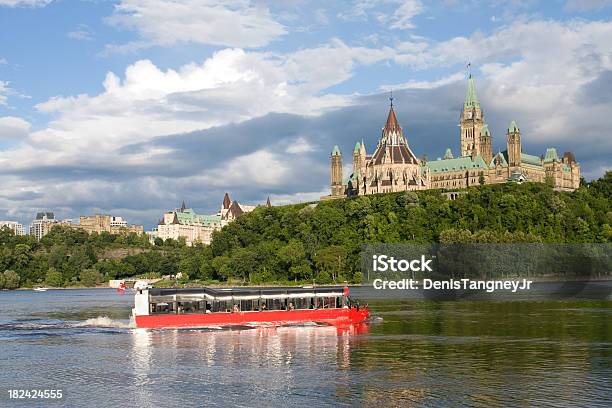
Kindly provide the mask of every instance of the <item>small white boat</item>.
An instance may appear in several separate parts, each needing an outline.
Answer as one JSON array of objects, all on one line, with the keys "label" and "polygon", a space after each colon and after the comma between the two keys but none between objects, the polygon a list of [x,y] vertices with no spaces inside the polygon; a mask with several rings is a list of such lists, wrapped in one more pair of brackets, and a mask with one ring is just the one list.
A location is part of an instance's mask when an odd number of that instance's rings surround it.
[{"label": "small white boat", "polygon": [[39,292],[45,292],[49,289],[45,287],[37,287],[33,289],[34,291]]}]

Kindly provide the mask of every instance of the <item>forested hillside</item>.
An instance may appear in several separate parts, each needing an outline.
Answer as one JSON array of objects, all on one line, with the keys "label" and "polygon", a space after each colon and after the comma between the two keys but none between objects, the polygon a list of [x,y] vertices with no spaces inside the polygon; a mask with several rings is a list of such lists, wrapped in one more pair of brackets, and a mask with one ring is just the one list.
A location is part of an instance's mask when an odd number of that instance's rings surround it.
[{"label": "forested hillside", "polygon": [[[184,279],[206,281],[228,281],[252,284],[314,280],[318,283],[360,281],[359,254],[363,243],[431,242],[452,243],[487,242],[540,242],[563,243],[612,241],[612,173],[608,172],[603,178],[586,184],[573,193],[555,192],[545,184],[510,184],[474,187],[463,191],[457,200],[451,201],[437,191],[391,193],[297,205],[257,208],[215,233],[211,246],[186,247],[182,242],[161,242],[151,245],[144,236],[88,235],[84,232],[57,227],[39,243],[29,237],[15,237],[6,229],[0,232],[0,271],[0,287],[30,286],[43,283],[52,286],[77,285],[91,285],[110,279],[144,275],[154,277],[182,272]],[[122,258],[106,259],[113,253],[120,253]]]}]

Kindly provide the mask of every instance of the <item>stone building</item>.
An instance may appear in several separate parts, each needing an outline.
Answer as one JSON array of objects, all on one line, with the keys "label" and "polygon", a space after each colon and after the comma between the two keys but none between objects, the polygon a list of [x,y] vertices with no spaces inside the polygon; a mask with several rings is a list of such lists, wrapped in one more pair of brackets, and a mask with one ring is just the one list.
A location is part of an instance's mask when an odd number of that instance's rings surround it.
[{"label": "stone building", "polygon": [[525,153],[522,148],[522,133],[516,122],[512,121],[505,133],[506,149],[493,154],[493,136],[486,122],[477,97],[475,79],[470,75],[468,79],[466,97],[459,120],[460,134],[459,154],[456,158],[449,147],[442,158],[431,161],[418,159],[411,148],[396,117],[392,98],[387,120],[374,152],[369,156],[363,141],[356,143],[352,157],[352,170],[347,180],[343,178],[342,155],[338,146],[334,146],[331,155],[331,195],[323,198],[336,198],[355,195],[363,195],[399,191],[435,189],[458,189],[476,185],[512,182],[548,182],[557,190],[572,191],[580,186],[580,166],[572,152],[565,152],[560,158],[555,148],[548,148],[544,155],[538,156]]},{"label": "stone building", "polygon": [[91,216],[80,216],[79,223],[71,227],[84,230],[89,233],[98,233],[107,232],[111,234],[127,234],[132,233],[141,234],[145,231],[142,225],[130,225],[121,217],[104,214],[98,214]]},{"label": "stone building", "polygon": [[[165,213],[155,229],[150,234],[150,240],[154,242],[155,238],[177,240],[183,237],[187,245],[192,246],[193,244],[200,243],[207,245],[211,242],[213,232],[220,229],[228,223],[234,220],[243,214],[251,211],[257,207],[244,205],[230,199],[228,193],[225,193],[220,210],[217,214],[211,215],[207,215],[197,214],[192,208],[187,208],[184,202],[180,208]],[[268,198],[267,206],[271,205]]]}]

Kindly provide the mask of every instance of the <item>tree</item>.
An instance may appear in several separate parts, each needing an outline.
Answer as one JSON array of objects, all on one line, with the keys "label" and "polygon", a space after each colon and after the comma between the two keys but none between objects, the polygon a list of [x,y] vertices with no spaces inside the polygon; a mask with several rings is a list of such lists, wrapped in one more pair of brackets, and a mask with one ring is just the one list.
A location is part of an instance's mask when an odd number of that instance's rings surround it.
[{"label": "tree", "polygon": [[103,278],[99,271],[93,268],[91,268],[82,270],[79,277],[81,282],[84,286],[92,287],[95,286],[103,281]]},{"label": "tree", "polygon": [[62,273],[53,267],[50,267],[47,271],[46,275],[45,276],[45,281],[46,285],[53,287],[59,287],[63,286],[63,278]]},{"label": "tree", "polygon": [[315,262],[319,273],[318,280],[323,272],[328,274],[335,283],[338,276],[345,271],[347,263],[347,251],[343,246],[333,245],[319,251],[315,258]]},{"label": "tree", "polygon": [[484,174],[485,173],[481,172],[479,174],[479,180],[478,178],[479,185],[483,186],[483,184],[484,186],[486,181],[485,180]]},{"label": "tree", "polygon": [[20,277],[15,271],[11,270],[6,270],[3,275],[4,275],[4,288],[7,289],[16,289],[19,287],[20,281]]}]

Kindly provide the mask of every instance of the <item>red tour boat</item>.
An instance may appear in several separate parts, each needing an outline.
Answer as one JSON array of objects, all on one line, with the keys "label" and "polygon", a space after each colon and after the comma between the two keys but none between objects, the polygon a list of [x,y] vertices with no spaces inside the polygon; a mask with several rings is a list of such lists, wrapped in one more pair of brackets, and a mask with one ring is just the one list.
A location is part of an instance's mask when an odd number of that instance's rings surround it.
[{"label": "red tour boat", "polygon": [[174,288],[151,288],[143,282],[137,282],[135,286],[135,304],[132,313],[136,328],[177,328],[234,325],[269,324],[274,325],[305,322],[325,323],[335,325],[343,325],[362,322],[369,317],[368,309],[352,302],[348,297],[348,287],[294,287],[260,288],[211,288],[207,287],[178,289]]}]

